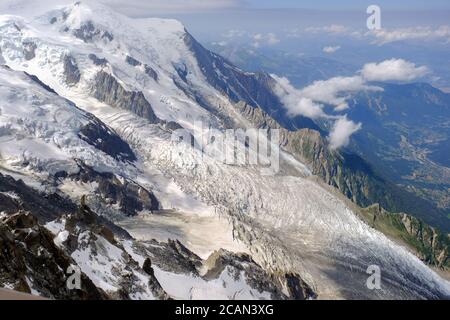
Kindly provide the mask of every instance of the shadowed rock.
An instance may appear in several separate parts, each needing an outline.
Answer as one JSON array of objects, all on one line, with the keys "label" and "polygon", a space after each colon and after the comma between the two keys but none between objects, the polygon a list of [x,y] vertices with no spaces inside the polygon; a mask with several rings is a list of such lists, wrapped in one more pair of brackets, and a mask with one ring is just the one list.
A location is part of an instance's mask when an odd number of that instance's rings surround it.
[{"label": "shadowed rock", "polygon": [[89,54],[88,58],[89,57],[92,60],[95,65],[100,66],[106,66],[108,62],[105,58],[100,58],[98,57],[94,54]]},{"label": "shadowed rock", "polygon": [[76,85],[80,80],[81,76],[80,71],[78,67],[74,58],[69,55],[65,55],[63,59],[63,63],[65,80],[68,85]]},{"label": "shadowed rock", "polygon": [[112,106],[131,111],[141,117],[145,118],[151,123],[159,123],[159,120],[155,114],[149,102],[148,102],[141,91],[128,91],[123,88],[113,76],[103,71],[100,71],[95,78],[95,82],[92,88],[93,93],[95,98]]},{"label": "shadowed rock", "polygon": [[102,151],[106,153],[117,160],[122,161],[128,161],[132,162],[136,160],[136,156],[135,155],[128,144],[124,141],[111,129],[107,127],[97,119],[91,116],[91,121],[80,129],[79,137],[91,145]]},{"label": "shadowed rock", "polygon": [[23,45],[24,55],[26,60],[30,60],[34,58],[35,58],[35,50],[37,49],[37,45],[33,42],[24,42]]}]

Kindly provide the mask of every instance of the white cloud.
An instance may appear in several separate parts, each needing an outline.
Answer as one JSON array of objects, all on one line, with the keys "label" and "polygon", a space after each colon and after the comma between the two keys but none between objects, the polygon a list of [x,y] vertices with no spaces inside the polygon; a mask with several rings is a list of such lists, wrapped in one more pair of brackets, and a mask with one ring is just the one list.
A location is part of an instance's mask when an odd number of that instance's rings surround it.
[{"label": "white cloud", "polygon": [[343,111],[349,107],[347,101],[353,94],[362,91],[381,91],[384,89],[369,84],[368,81],[388,81],[392,80],[405,81],[410,81],[422,76],[429,71],[425,66],[418,67],[413,63],[400,59],[391,59],[376,63],[369,63],[363,66],[362,70],[353,76],[349,77],[334,77],[327,80],[316,81],[302,89],[297,89],[292,86],[288,79],[272,75],[273,78],[277,80],[277,84],[274,89],[275,93],[279,96],[289,116],[293,117],[301,115],[313,119],[319,119],[321,118],[335,121],[328,137],[331,149],[336,149],[347,145],[352,134],[361,129],[361,123],[356,124],[352,121],[347,119],[346,115],[333,115],[327,114],[324,110],[324,104],[334,106],[334,111]]},{"label": "white cloud", "polygon": [[394,42],[412,40],[432,41],[441,39],[450,44],[450,25],[443,25],[436,28],[428,26],[421,26],[402,28],[394,28],[388,29],[384,28],[377,30],[366,31],[363,29],[356,30],[342,25],[332,24],[333,25],[314,27],[309,27],[304,29],[296,28],[287,31],[287,37],[303,37],[305,33],[316,34],[323,33],[346,36],[359,40],[366,38],[370,40],[373,38],[372,44],[382,45]]},{"label": "white cloud", "polygon": [[[288,102],[291,107],[288,113],[291,116],[303,115],[303,116],[314,119],[326,116],[325,115],[322,109],[322,105],[318,104],[314,102],[310,99],[302,97],[299,97],[294,100]],[[294,96],[290,96],[286,99],[292,99]]]},{"label": "white cloud", "polygon": [[280,42],[280,41],[275,33],[270,33],[264,34],[258,33],[254,35],[253,36],[253,41],[254,39],[253,46],[257,48],[263,45],[272,46]]},{"label": "white cloud", "polygon": [[367,85],[364,79],[358,75],[350,77],[336,77],[325,80],[316,81],[312,84],[306,87],[301,90],[301,95],[315,101],[328,104],[335,106],[335,111],[341,111],[347,109],[348,105],[346,101],[349,97],[348,94],[365,90],[376,91],[382,90],[381,88],[373,86]]},{"label": "white cloud", "polygon": [[210,44],[215,45],[222,47],[226,46],[228,43],[227,41],[219,41],[217,42],[213,42]]},{"label": "white cloud", "polygon": [[281,41],[277,38],[276,34],[272,33],[268,33],[266,38],[267,44],[272,45],[274,45],[280,42]]},{"label": "white cloud", "polygon": [[424,76],[429,72],[428,68],[424,66],[417,67],[414,63],[406,61],[402,59],[392,59],[377,63],[369,63],[364,66],[360,74],[368,81],[411,81]]},{"label": "white cloud", "polygon": [[300,38],[305,36],[305,34],[313,34],[326,33],[334,35],[348,35],[352,33],[352,31],[347,27],[342,25],[332,24],[333,25],[315,27],[299,28],[294,28],[286,30],[285,29],[286,35],[287,37],[292,38]]},{"label": "white cloud", "polygon": [[377,39],[373,43],[381,45],[388,43],[407,40],[414,40],[418,39],[425,40],[430,40],[443,39],[450,42],[450,26],[444,25],[438,28],[434,29],[428,26],[426,27],[421,26],[415,27],[406,28],[390,29],[392,30],[386,29],[375,30],[365,33],[369,36],[373,36]]},{"label": "white cloud", "polygon": [[263,39],[263,35],[260,33],[256,34],[253,36],[253,38],[254,40],[258,41]]},{"label": "white cloud", "polygon": [[237,29],[230,29],[221,35],[222,37],[230,39],[242,37],[246,35],[247,33],[246,31]]},{"label": "white cloud", "polygon": [[349,30],[349,28],[342,25],[332,24],[332,25],[320,27],[309,27],[304,30],[308,33],[323,33],[342,34],[347,33]]},{"label": "white cloud", "polygon": [[[347,119],[346,115],[342,116],[334,116],[326,114],[323,110],[323,105],[316,102],[309,98],[304,96],[304,91],[295,89],[286,78],[282,78],[272,75],[277,81],[277,85],[275,88],[275,92],[277,93],[287,110],[287,114],[293,117],[299,115],[314,119],[324,118],[330,120],[334,120],[333,126],[328,137],[330,149],[336,149],[345,146],[349,143],[350,137],[352,134],[361,129],[361,123],[356,124],[352,121]],[[346,86],[347,88],[354,87],[359,80],[352,79],[340,78],[347,82]],[[337,78],[333,78],[331,82],[339,82]],[[352,85],[350,85],[351,82],[356,82]]]},{"label": "white cloud", "polygon": [[336,120],[330,133],[328,137],[331,149],[337,149],[348,145],[351,135],[360,130],[362,126],[360,122],[357,124],[350,120],[348,120],[346,116],[344,116]]},{"label": "white cloud", "polygon": [[312,119],[316,119],[321,118],[326,116],[322,109],[323,106],[314,102],[310,99],[302,96],[302,93],[291,85],[288,79],[284,77],[279,77],[275,75],[271,76],[277,80],[277,85],[274,89],[276,93],[280,98],[284,106],[287,110],[288,115],[293,117],[301,115]]},{"label": "white cloud", "polygon": [[327,46],[323,48],[323,52],[328,53],[333,53],[340,49],[342,47],[338,46]]}]

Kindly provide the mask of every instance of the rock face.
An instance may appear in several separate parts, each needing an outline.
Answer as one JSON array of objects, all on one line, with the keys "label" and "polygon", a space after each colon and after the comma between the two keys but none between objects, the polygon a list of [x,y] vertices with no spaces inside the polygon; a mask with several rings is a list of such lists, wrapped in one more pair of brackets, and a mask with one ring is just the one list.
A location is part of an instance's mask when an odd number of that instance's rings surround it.
[{"label": "rock face", "polygon": [[450,268],[449,254],[450,246],[450,241],[449,237],[441,233],[437,230],[423,223],[423,222],[416,218],[406,214],[402,214],[401,220],[408,233],[418,241],[421,249],[422,256],[422,260],[428,263],[436,266],[440,268]]},{"label": "rock face", "polygon": [[130,65],[135,67],[139,67],[143,65],[144,69],[145,73],[154,80],[157,81],[158,81],[158,75],[156,71],[153,68],[146,64],[144,64],[136,59],[130,56],[126,56],[126,62]]},{"label": "rock face", "polygon": [[118,135],[105,125],[98,120],[97,118],[91,117],[90,122],[81,128],[79,133],[79,137],[91,145],[104,152],[108,154],[114,158],[120,161],[128,161],[132,162],[136,160],[136,156],[135,155],[128,144],[121,139]]},{"label": "rock face", "polygon": [[[285,112],[282,104],[279,98],[272,89],[275,81],[269,74],[263,72],[251,73],[244,72],[230,63],[220,56],[206,49],[193,38],[187,31],[184,40],[186,44],[194,54],[207,81],[215,88],[226,95],[235,103],[244,102],[248,105],[254,107],[259,107],[286,128],[293,130],[300,128],[309,128],[321,130],[311,119],[303,117],[298,117],[295,119],[291,119],[285,116]],[[183,70],[181,67],[176,70]],[[185,81],[185,76],[181,76]]]},{"label": "rock face", "polygon": [[24,292],[38,294],[47,298],[66,299],[103,299],[107,298],[106,294],[95,286],[85,274],[81,274],[81,289],[70,290],[66,282],[68,277],[66,272],[71,265],[75,265],[75,262],[54,244],[52,234],[38,223],[37,219],[31,213],[20,212],[0,218],[0,246],[2,254],[0,256],[0,286]]},{"label": "rock face", "polygon": [[53,94],[57,94],[53,89],[41,81],[37,76],[29,74],[26,72],[24,72],[29,78],[42,87],[49,92]]},{"label": "rock face", "polygon": [[389,236],[408,245],[416,254],[420,259],[428,264],[439,268],[443,270],[449,270],[450,266],[449,256],[450,246],[450,239],[447,235],[443,234],[438,230],[426,224],[419,219],[404,213],[391,213],[385,210],[377,203],[362,210],[362,216],[371,226]]},{"label": "rock face", "polygon": [[88,56],[92,61],[95,65],[100,66],[106,66],[108,62],[106,59],[97,57],[95,54],[89,54],[89,56]]},{"label": "rock face", "polygon": [[159,202],[152,192],[132,181],[109,172],[100,172],[96,171],[92,168],[81,163],[79,163],[79,172],[72,174],[68,174],[64,172],[60,172],[58,176],[60,178],[67,178],[71,180],[86,183],[96,183],[98,186],[95,191],[97,197],[99,201],[106,201],[108,205],[118,206],[123,213],[128,216],[132,216],[144,210],[149,211],[159,210],[160,206]]},{"label": "rock face", "polygon": [[77,65],[75,59],[69,55],[65,55],[63,59],[64,74],[66,83],[70,86],[71,85],[75,85],[80,81],[81,75]]},{"label": "rock face", "polygon": [[209,258],[205,261],[205,266],[207,270],[204,277],[208,279],[215,279],[226,269],[232,272],[234,277],[238,278],[244,276],[248,284],[254,288],[261,291],[269,291],[272,299],[290,299],[303,300],[316,297],[313,291],[298,275],[292,274],[270,275],[258,266],[248,254],[236,254],[222,249],[211,254]]},{"label": "rock face", "polygon": [[30,60],[34,58],[35,56],[35,50],[37,49],[37,45],[33,42],[28,41],[23,43],[24,51],[24,55],[26,60]]},{"label": "rock face", "polygon": [[151,123],[158,123],[159,121],[150,104],[145,98],[142,92],[136,91],[126,91],[113,76],[103,71],[102,71],[97,74],[94,85],[92,86],[93,94],[97,99],[112,106],[124,109],[129,110],[141,117],[145,118]]},{"label": "rock face", "polygon": [[33,212],[33,215],[42,222],[47,222],[56,219],[62,214],[73,212],[77,207],[70,201],[57,194],[42,194],[32,189],[20,180],[18,181],[9,176],[6,176],[0,173],[0,212],[3,212],[7,214],[12,214],[20,211]]},{"label": "rock face", "polygon": [[158,75],[156,71],[151,67],[145,64],[144,67],[145,73],[150,77],[156,81],[158,81]]},{"label": "rock face", "polygon": [[94,40],[95,39],[104,39],[107,41],[112,41],[114,38],[112,34],[110,32],[97,29],[91,21],[87,21],[87,22],[83,24],[78,28],[74,30],[73,31],[73,35],[78,38],[84,41],[85,42],[90,42]]},{"label": "rock face", "polygon": [[130,56],[127,56],[126,58],[126,62],[131,65],[134,66],[139,66],[143,64],[139,61]]}]

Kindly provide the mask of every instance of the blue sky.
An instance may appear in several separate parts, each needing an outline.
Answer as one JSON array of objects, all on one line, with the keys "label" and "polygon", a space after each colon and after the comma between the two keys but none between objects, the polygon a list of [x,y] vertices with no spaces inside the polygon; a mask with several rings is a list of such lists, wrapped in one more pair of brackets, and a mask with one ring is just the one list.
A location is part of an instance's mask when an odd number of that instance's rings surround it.
[{"label": "blue sky", "polygon": [[450,1],[446,0],[434,0],[430,1],[418,0],[369,0],[338,0],[340,1],[332,0],[309,1],[289,0],[246,0],[242,5],[257,8],[301,8],[325,10],[355,10],[366,7],[371,4],[376,4],[386,9],[393,10],[411,10],[434,9],[450,9]]},{"label": "blue sky", "polygon": [[[121,13],[134,17],[153,17],[174,18],[180,20],[193,35],[203,44],[224,43],[231,47],[245,46],[255,50],[269,51],[278,50],[301,56],[322,56],[358,66],[367,62],[393,58],[404,58],[419,64],[429,66],[436,78],[435,83],[450,88],[450,0],[421,1],[417,0],[398,0],[394,1],[382,0],[319,0],[309,1],[285,0],[81,0],[85,2],[99,1],[112,7]],[[33,4],[31,13],[36,14],[35,10],[45,10],[56,5],[73,3],[75,0],[0,0],[0,13],[15,13],[10,11],[14,8],[23,14],[24,7]],[[382,31],[378,34],[371,34],[366,25],[367,16],[366,9],[369,4],[378,4],[381,9]]]}]

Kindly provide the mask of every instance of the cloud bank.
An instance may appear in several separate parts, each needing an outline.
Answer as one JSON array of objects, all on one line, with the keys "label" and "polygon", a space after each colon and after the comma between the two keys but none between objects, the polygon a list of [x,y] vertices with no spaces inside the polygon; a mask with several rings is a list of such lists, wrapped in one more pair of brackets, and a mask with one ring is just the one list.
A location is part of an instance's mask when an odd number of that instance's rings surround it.
[{"label": "cloud bank", "polygon": [[316,81],[312,84],[302,89],[301,94],[309,99],[334,106],[336,111],[341,111],[347,109],[348,107],[347,101],[350,94],[362,91],[378,91],[383,89],[378,87],[369,85],[366,82],[361,76],[357,75],[350,77],[336,77],[325,80]]},{"label": "cloud bank", "polygon": [[319,80],[301,89],[297,89],[292,86],[288,79],[272,75],[278,82],[274,89],[276,93],[280,98],[287,112],[287,115],[293,117],[298,116],[302,116],[310,118],[314,120],[319,119],[326,119],[334,122],[328,138],[330,143],[330,149],[336,149],[345,146],[349,143],[350,136],[362,128],[362,123],[355,123],[348,119],[346,115],[339,115],[327,114],[324,110],[324,105],[334,106],[334,112],[340,112],[346,110],[349,106],[347,101],[352,95],[362,91],[383,91],[381,87],[370,84],[371,81],[411,81],[421,77],[429,72],[427,67],[423,66],[417,66],[413,63],[402,59],[390,59],[377,63],[366,63],[358,73],[350,77],[334,77],[327,80]]},{"label": "cloud bank", "polygon": [[328,53],[333,53],[340,49],[342,47],[338,46],[327,46],[323,48],[323,52]]},{"label": "cloud bank", "polygon": [[417,66],[413,63],[409,62],[402,59],[391,59],[378,63],[369,63],[364,66],[361,72],[362,76],[368,81],[411,81],[420,78],[430,72],[426,66],[415,67]]},{"label": "cloud bank", "polygon": [[367,33],[365,35],[376,37],[374,44],[378,44],[381,45],[385,44],[399,41],[412,40],[430,40],[443,39],[450,42],[450,26],[444,25],[435,29],[428,27],[424,27],[422,26],[406,28],[392,29],[390,30],[386,29],[374,30]]},{"label": "cloud bank", "polygon": [[271,76],[277,80],[277,84],[274,89],[276,94],[280,97],[282,103],[287,110],[287,114],[292,117],[299,116],[304,116],[313,119],[325,118],[327,116],[322,109],[323,105],[313,102],[310,98],[304,97],[301,91],[293,87],[287,78],[283,77],[279,77],[275,75]]},{"label": "cloud bank", "polygon": [[448,43],[450,43],[450,25],[442,25],[438,27],[424,26],[420,26],[400,28],[393,28],[389,29],[385,28],[369,31],[362,29],[357,30],[343,25],[335,25],[316,27],[310,27],[302,29],[296,28],[289,31],[288,37],[301,37],[307,34],[325,34],[337,36],[345,36],[360,40],[365,38],[375,45],[383,45],[396,42],[411,40],[420,40],[424,41],[443,40]]},{"label": "cloud bank", "polygon": [[253,36],[253,41],[254,41],[252,45],[257,48],[263,45],[272,46],[280,42],[280,41],[276,34],[274,33],[270,33],[264,34],[258,33]]}]

